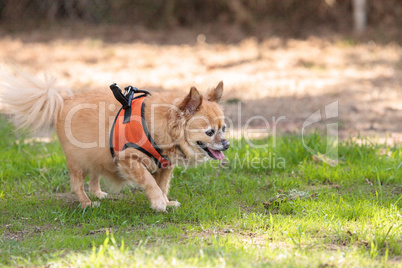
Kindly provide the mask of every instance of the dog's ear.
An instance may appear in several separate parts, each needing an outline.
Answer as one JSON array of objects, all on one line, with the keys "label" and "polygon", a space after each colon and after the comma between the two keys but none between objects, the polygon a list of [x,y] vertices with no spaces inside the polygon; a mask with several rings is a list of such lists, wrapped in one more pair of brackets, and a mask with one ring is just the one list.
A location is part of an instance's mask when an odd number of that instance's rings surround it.
[{"label": "dog's ear", "polygon": [[193,114],[198,110],[202,103],[203,98],[195,87],[192,87],[189,93],[181,103],[179,106],[179,109],[184,112],[188,112],[189,114]]},{"label": "dog's ear", "polygon": [[207,96],[208,101],[215,102],[219,102],[223,94],[223,83],[221,80],[216,87],[208,91]]}]

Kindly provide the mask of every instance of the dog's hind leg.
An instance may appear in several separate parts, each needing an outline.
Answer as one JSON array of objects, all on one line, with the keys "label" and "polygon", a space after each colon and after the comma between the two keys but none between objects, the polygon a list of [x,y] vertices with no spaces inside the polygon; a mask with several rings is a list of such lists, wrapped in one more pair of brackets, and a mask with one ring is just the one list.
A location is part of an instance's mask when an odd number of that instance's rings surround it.
[{"label": "dog's hind leg", "polygon": [[100,184],[100,177],[97,173],[91,172],[90,174],[89,185],[90,193],[96,196],[97,198],[102,199],[106,197],[108,193],[101,191]]},{"label": "dog's hind leg", "polygon": [[86,173],[83,169],[67,160],[67,166],[70,176],[70,184],[71,188],[73,191],[77,196],[82,208],[85,208],[91,205],[91,201],[86,194],[84,190],[84,179],[86,175]]}]

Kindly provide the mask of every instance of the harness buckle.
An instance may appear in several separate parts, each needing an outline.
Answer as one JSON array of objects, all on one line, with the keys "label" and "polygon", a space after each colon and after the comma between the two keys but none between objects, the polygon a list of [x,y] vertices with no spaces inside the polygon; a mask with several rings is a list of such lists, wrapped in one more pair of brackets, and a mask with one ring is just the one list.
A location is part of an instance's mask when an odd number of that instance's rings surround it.
[{"label": "harness buckle", "polygon": [[130,85],[124,88],[124,94],[122,91],[119,86],[115,83],[113,83],[110,87],[115,97],[122,105],[124,110],[126,110],[131,107],[131,104],[134,94],[138,93],[142,93],[146,95],[152,95],[147,91],[143,90],[139,90],[139,89]]}]

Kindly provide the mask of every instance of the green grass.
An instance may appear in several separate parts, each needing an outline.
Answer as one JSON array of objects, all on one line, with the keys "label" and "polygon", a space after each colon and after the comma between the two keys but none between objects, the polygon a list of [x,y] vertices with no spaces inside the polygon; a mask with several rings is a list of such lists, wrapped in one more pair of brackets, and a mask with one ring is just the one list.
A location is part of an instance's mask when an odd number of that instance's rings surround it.
[{"label": "green grass", "polygon": [[[269,144],[266,148],[255,149],[247,145],[245,141],[233,141],[231,149],[227,153],[228,162],[222,168],[215,162],[194,169],[175,168],[170,190],[171,199],[180,201],[182,205],[179,209],[169,209],[168,213],[157,213],[151,210],[143,192],[129,188],[102,201],[99,207],[81,210],[77,201],[71,200],[68,174],[63,153],[57,140],[50,143],[24,143],[24,139],[13,132],[12,127],[2,118],[0,125],[0,266],[26,266],[43,265],[85,267],[120,266],[183,266],[234,266],[239,267],[262,266],[285,267],[402,267],[402,149],[396,146],[392,147],[365,142],[359,144],[348,140],[339,144],[339,164],[333,167],[314,158],[303,147],[300,137],[294,135],[278,137],[274,148],[272,139],[254,141],[259,144]],[[325,140],[319,134],[313,134],[307,138],[309,146],[325,151]],[[254,167],[247,166],[254,160]]]}]

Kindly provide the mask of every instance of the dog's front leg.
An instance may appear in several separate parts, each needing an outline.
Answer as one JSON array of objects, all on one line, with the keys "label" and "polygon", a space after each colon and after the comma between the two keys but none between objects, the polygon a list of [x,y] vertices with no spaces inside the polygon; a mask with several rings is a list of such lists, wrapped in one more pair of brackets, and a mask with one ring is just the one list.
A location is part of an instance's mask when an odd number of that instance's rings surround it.
[{"label": "dog's front leg", "polygon": [[172,171],[173,173],[174,166],[171,166],[171,167],[160,169],[157,173],[153,174],[154,177],[158,185],[162,191],[163,193],[168,206],[176,206],[176,207],[180,206],[180,203],[176,201],[169,201],[167,197],[169,187],[169,183],[171,178]]},{"label": "dog's front leg", "polygon": [[133,182],[144,190],[151,204],[151,208],[157,211],[162,212],[166,211],[167,201],[162,191],[156,182],[154,178],[139,159],[133,158],[131,157],[118,162],[118,166],[121,172],[125,178]]}]

